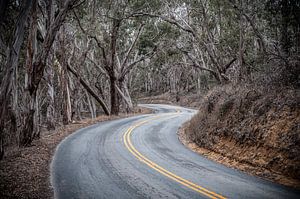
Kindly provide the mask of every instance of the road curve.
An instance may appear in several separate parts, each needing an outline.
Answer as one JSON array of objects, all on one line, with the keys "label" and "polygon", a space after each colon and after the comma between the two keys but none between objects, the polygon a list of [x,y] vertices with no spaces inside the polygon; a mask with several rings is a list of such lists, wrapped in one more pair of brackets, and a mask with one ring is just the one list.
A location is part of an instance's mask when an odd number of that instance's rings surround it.
[{"label": "road curve", "polygon": [[80,130],[67,137],[58,146],[51,164],[51,183],[54,189],[55,197],[60,199],[77,198],[162,198],[279,198],[300,198],[300,191],[266,181],[229,168],[209,160],[185,148],[179,141],[176,132],[181,125],[195,114],[194,110],[168,105],[149,104],[144,106],[154,109],[155,113],[99,123]]}]

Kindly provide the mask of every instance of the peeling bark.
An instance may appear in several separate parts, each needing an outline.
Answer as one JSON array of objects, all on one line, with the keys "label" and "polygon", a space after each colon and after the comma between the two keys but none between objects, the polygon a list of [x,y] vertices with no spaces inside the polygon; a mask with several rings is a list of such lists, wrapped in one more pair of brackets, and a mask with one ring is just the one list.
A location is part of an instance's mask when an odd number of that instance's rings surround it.
[{"label": "peeling bark", "polygon": [[50,26],[45,37],[42,47],[40,51],[37,55],[35,60],[32,65],[32,70],[29,76],[28,87],[28,91],[27,95],[29,96],[29,105],[28,110],[29,110],[25,119],[25,126],[22,132],[23,141],[21,141],[22,145],[29,145],[32,141],[34,137],[35,131],[34,133],[35,124],[34,119],[35,107],[33,106],[36,102],[36,95],[39,85],[44,73],[44,70],[46,66],[46,62],[53,43],[56,36],[62,24],[63,24],[68,13],[73,7],[78,0],[69,0],[65,2],[65,3],[62,9],[58,13],[54,21]]},{"label": "peeling bark", "polygon": [[4,149],[3,145],[4,143],[3,138],[4,124],[8,111],[9,106],[11,101],[10,100],[11,90],[12,92],[13,77],[15,73],[19,59],[19,55],[22,43],[24,39],[25,27],[26,21],[30,11],[32,4],[32,0],[25,0],[23,4],[21,11],[18,17],[15,30],[12,41],[13,42],[8,50],[7,60],[5,66],[5,70],[4,74],[3,81],[1,81],[0,104],[0,161],[4,155]]}]

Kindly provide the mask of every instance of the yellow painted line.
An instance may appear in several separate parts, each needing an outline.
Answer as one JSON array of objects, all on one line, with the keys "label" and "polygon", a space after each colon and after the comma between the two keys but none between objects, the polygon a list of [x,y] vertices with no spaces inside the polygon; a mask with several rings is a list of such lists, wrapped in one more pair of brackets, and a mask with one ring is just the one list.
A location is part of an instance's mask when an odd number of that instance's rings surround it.
[{"label": "yellow painted line", "polygon": [[217,199],[224,199],[226,198],[218,194],[203,187],[178,176],[175,174],[167,170],[155,163],[150,160],[140,153],[133,145],[131,141],[130,137],[134,129],[144,124],[156,119],[166,116],[170,115],[168,116],[176,115],[172,117],[167,118],[170,119],[174,117],[177,117],[178,113],[180,113],[180,109],[176,109],[176,113],[170,113],[159,116],[156,116],[138,123],[132,126],[124,133],[123,138],[124,143],[126,147],[129,151],[131,153],[139,160],[150,167],[151,168],[157,171],[163,175],[187,187],[210,198]]}]

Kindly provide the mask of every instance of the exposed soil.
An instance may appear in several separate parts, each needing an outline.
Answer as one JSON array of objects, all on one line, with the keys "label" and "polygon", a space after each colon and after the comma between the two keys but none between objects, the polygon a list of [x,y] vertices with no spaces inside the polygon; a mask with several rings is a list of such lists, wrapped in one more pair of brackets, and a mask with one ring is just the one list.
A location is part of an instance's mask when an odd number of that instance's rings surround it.
[{"label": "exposed soil", "polygon": [[[254,165],[250,163],[241,161],[232,157],[230,157],[212,150],[202,147],[200,147],[194,142],[189,139],[186,133],[187,126],[189,125],[189,122],[187,122],[179,129],[178,134],[179,139],[186,147],[195,152],[207,158],[217,162],[231,168],[237,169],[242,171],[248,174],[260,177],[267,180],[288,186],[294,187],[299,189],[300,187],[299,185],[300,181],[294,178],[289,177],[276,172],[257,165]],[[229,149],[233,147],[232,143],[228,143],[222,142],[222,146],[228,145]]]},{"label": "exposed soil", "polygon": [[95,119],[86,119],[69,125],[58,127],[56,130],[48,132],[44,132],[43,136],[39,140],[35,140],[30,147],[12,149],[8,151],[4,160],[0,162],[0,199],[11,198],[41,198],[45,199],[49,198],[53,198],[53,191],[50,182],[50,164],[57,145],[67,136],[79,129],[99,122],[104,121],[133,116],[133,115],[150,113],[151,110],[143,108],[136,109],[134,114],[122,114],[118,116],[101,116]]},{"label": "exposed soil", "polygon": [[268,89],[251,88],[246,86],[235,88],[229,85],[213,89],[202,99],[198,114],[193,118],[185,129],[185,136],[181,135],[183,142],[190,148],[212,159],[224,164],[279,183],[300,188],[300,101],[300,91],[292,88]]}]

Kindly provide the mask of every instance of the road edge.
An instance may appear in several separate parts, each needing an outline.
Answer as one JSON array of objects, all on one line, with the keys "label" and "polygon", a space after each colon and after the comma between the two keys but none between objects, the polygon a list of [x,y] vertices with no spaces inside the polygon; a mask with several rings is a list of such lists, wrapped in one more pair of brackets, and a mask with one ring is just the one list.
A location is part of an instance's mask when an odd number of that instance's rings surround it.
[{"label": "road edge", "polygon": [[118,116],[101,116],[94,119],[87,119],[67,125],[61,126],[52,131],[46,132],[42,134],[41,138],[33,141],[32,145],[24,148],[17,148],[7,154],[4,160],[1,161],[0,168],[0,198],[54,198],[54,190],[51,181],[51,165],[55,153],[59,144],[69,136],[78,131],[101,122],[136,116],[151,114],[153,111],[149,109],[142,108],[138,108],[135,113],[129,114],[121,114]]},{"label": "road edge", "polygon": [[223,165],[232,169],[238,170],[243,172],[249,175],[255,176],[268,181],[299,190],[300,190],[300,186],[299,181],[296,180],[274,172],[270,170],[264,168],[258,167],[245,163],[243,163],[235,159],[228,157],[216,152],[199,146],[191,140],[190,140],[186,134],[187,127],[191,121],[187,121],[178,129],[177,133],[178,139],[185,147],[199,155],[203,156],[208,159]]}]

